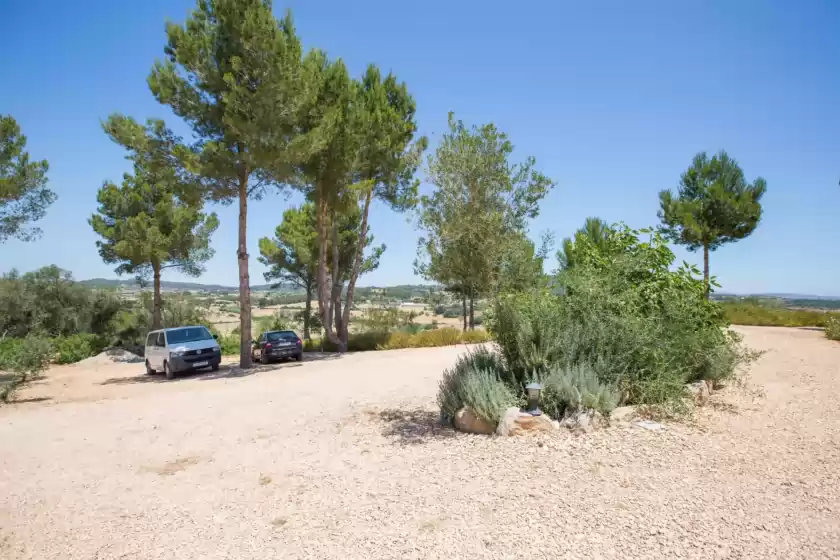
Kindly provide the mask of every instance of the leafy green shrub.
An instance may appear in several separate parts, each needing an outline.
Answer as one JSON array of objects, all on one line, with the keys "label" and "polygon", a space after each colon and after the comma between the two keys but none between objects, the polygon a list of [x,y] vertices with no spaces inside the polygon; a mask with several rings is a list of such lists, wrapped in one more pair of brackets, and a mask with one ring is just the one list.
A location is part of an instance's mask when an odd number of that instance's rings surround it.
[{"label": "leafy green shrub", "polygon": [[239,355],[240,351],[240,337],[238,333],[230,333],[232,334],[218,336],[217,341],[221,351],[222,355]]},{"label": "leafy green shrub", "polygon": [[826,323],[825,328],[825,336],[832,340],[840,340],[840,318],[835,317],[831,317]]},{"label": "leafy green shrub", "polygon": [[497,354],[482,347],[458,358],[453,368],[445,370],[439,385],[437,400],[443,418],[448,421],[452,420],[459,409],[466,406],[472,409],[478,417],[494,425],[499,421],[501,413],[508,407],[517,404],[516,395],[501,378],[505,370],[500,358]]},{"label": "leafy green shrub", "polygon": [[451,308],[446,308],[442,314],[444,318],[460,318],[462,315],[462,309],[459,307],[449,307]]},{"label": "leafy green shrub", "polygon": [[615,387],[601,382],[595,370],[591,365],[583,363],[568,367],[554,367],[542,381],[543,389],[541,396],[541,408],[552,417],[561,418],[567,410],[576,411],[584,409],[594,409],[608,415],[617,405],[620,399],[620,395]]},{"label": "leafy green shrub", "polygon": [[63,337],[59,337],[54,340],[56,355],[55,361],[59,364],[68,364],[77,362],[101,352],[105,347],[100,336],[87,333],[82,333]]},{"label": "leafy green shrub", "polygon": [[[497,299],[489,319],[489,328],[512,375],[520,385],[531,378],[544,378],[557,369],[571,371],[584,366],[592,371],[601,385],[619,392],[625,400],[634,403],[658,404],[681,401],[685,382],[699,379],[720,379],[730,376],[747,355],[739,346],[739,341],[726,330],[726,320],[718,304],[705,298],[703,283],[696,268],[685,265],[672,271],[673,254],[658,233],[631,230],[625,227],[610,232],[607,251],[583,241],[575,252],[575,264],[558,275],[554,288],[560,294],[542,291],[503,296]],[[650,241],[639,241],[639,234],[650,233]]]},{"label": "leafy green shrub", "polygon": [[290,330],[291,326],[290,323],[282,312],[275,312],[272,316],[259,317],[255,320],[257,328],[255,330],[258,336],[264,332],[273,331]]},{"label": "leafy green shrub", "polygon": [[54,352],[53,344],[47,337],[36,335],[30,335],[24,338],[13,338],[0,340],[0,371],[11,373],[13,377],[0,386],[0,401],[6,401],[11,394],[20,384],[25,383],[28,379],[44,370],[52,359]]}]

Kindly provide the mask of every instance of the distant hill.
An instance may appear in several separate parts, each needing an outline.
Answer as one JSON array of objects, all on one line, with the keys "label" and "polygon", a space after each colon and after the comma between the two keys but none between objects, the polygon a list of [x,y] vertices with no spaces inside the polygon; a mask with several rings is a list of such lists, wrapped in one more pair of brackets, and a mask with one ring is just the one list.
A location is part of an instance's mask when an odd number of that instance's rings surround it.
[{"label": "distant hill", "polygon": [[[161,281],[161,289],[167,291],[194,291],[217,292],[238,292],[238,286],[226,286],[215,284],[205,284],[189,282]],[[150,287],[150,283],[140,284],[134,278],[122,280],[116,279],[95,278],[81,281],[79,283],[90,286],[106,288],[118,288],[137,289]],[[271,284],[263,284],[259,285],[251,286],[252,291],[267,291],[271,290],[282,291],[299,291],[295,286],[281,286],[273,289]]]}]

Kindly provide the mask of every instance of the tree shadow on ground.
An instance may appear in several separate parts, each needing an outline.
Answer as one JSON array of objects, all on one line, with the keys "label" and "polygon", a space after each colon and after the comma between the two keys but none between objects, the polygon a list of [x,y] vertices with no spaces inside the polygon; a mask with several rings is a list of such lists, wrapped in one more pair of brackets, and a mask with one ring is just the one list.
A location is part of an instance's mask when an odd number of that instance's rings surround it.
[{"label": "tree shadow on ground", "polygon": [[808,326],[804,327],[796,327],[801,330],[815,331],[822,332],[825,330],[823,327]]},{"label": "tree shadow on ground", "polygon": [[103,381],[99,385],[123,385],[153,383],[171,383],[191,380],[208,381],[246,377],[267,372],[285,370],[283,369],[305,367],[306,362],[322,361],[339,359],[342,355],[331,353],[306,353],[303,362],[287,361],[267,364],[255,363],[250,369],[242,369],[236,364],[222,364],[217,371],[205,370],[177,373],[174,379],[169,380],[161,373],[149,375],[144,373],[136,376],[110,378]]},{"label": "tree shadow on ground", "polygon": [[423,444],[433,440],[453,438],[456,434],[454,429],[449,426],[441,424],[439,413],[420,408],[406,410],[402,409],[387,409],[378,413],[378,417],[386,426],[381,435],[395,438],[397,444],[406,445]]},{"label": "tree shadow on ground", "polygon": [[31,403],[38,403],[52,400],[52,397],[46,396],[44,397],[36,397],[24,398],[18,399],[14,398],[8,401],[7,404],[12,405],[24,404]]}]

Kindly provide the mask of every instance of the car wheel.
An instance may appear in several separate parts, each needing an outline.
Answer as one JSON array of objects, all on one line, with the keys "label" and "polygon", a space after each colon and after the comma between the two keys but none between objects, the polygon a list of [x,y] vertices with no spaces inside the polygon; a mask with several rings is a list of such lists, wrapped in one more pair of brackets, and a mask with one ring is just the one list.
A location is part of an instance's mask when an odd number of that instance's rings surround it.
[{"label": "car wheel", "polygon": [[299,362],[303,361],[303,355],[304,354],[300,353],[298,355],[297,353],[296,360]]},{"label": "car wheel", "polygon": [[270,360],[267,355],[264,352],[261,354],[260,361],[263,364],[269,364],[270,362]]},{"label": "car wheel", "polygon": [[145,361],[146,373],[148,375],[152,375],[158,372],[155,371],[155,370],[150,367],[150,364],[148,360]]},{"label": "car wheel", "polygon": [[211,370],[214,371],[214,372],[219,370],[219,364],[214,364],[211,366]]},{"label": "car wheel", "polygon": [[166,378],[166,379],[171,380],[174,378],[174,372],[171,367],[168,361],[164,361],[164,370]]}]

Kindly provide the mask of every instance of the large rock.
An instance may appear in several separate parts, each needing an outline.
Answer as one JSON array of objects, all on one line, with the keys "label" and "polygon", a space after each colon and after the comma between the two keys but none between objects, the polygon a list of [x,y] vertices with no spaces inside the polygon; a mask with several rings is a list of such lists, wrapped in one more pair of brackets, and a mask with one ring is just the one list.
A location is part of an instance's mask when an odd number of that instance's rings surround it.
[{"label": "large rock", "polygon": [[556,432],[557,428],[550,418],[546,415],[534,416],[528,413],[522,411],[517,407],[510,407],[504,412],[496,429],[497,434],[503,436],[512,436],[533,433],[545,433]]},{"label": "large rock", "polygon": [[562,421],[560,423],[561,427],[564,427],[576,433],[589,433],[595,430],[606,426],[607,423],[605,419],[598,411],[591,409],[584,409],[571,412],[567,410]]},{"label": "large rock", "polygon": [[455,414],[454,425],[457,430],[468,433],[490,435],[494,433],[495,427],[490,423],[478,417],[472,409],[464,407]]},{"label": "large rock", "polygon": [[696,406],[703,406],[708,402],[710,395],[709,385],[704,381],[699,381],[685,385],[685,388],[687,392],[693,400]]}]

